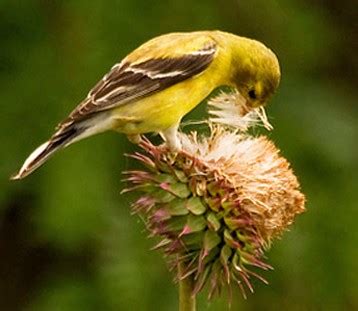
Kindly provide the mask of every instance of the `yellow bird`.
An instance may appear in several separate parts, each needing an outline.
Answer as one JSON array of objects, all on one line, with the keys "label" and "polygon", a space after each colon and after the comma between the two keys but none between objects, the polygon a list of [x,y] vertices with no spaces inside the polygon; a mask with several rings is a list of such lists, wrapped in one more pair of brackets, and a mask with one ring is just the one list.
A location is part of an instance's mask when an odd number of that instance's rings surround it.
[{"label": "yellow bird", "polygon": [[12,179],[21,179],[28,175],[44,163],[54,152],[86,137],[109,130],[113,130],[126,134],[132,142],[140,142],[140,134],[158,131],[172,150],[180,150],[180,143],[177,137],[178,126],[182,118],[219,86],[228,86],[236,89],[244,101],[238,101],[236,105],[241,105],[243,115],[256,108],[265,105],[278,86],[280,79],[280,70],[277,58],[273,52],[260,42],[221,31],[199,31],[186,33],[172,33],[157,37],[143,44],[114,66],[94,87],[83,101],[58,126],[55,132],[49,140],[40,146],[28,157],[19,171]]}]

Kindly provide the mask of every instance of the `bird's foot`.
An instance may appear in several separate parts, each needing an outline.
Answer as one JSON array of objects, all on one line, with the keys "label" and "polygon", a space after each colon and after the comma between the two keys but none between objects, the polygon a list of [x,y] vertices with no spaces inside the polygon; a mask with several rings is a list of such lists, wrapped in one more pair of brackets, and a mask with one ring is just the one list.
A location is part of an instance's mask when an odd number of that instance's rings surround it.
[{"label": "bird's foot", "polygon": [[182,150],[182,146],[180,141],[177,136],[175,139],[171,140],[167,140],[166,142],[166,146],[173,152],[177,153]]},{"label": "bird's foot", "polygon": [[182,147],[181,142],[178,136],[178,125],[175,125],[161,132],[160,133],[160,134],[165,142],[166,146],[172,151],[175,153],[176,153],[182,150]]}]

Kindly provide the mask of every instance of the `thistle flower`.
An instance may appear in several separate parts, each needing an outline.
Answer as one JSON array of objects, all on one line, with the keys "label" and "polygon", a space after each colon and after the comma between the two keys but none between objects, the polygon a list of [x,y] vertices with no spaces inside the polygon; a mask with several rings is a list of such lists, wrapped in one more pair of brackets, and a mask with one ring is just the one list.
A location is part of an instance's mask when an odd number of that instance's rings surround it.
[{"label": "thistle flower", "polygon": [[[146,169],[126,172],[130,187],[124,191],[134,191],[142,195],[132,204],[133,212],[141,214],[151,235],[158,237],[160,241],[154,248],[163,250],[171,268],[175,269],[178,281],[191,277],[194,283],[192,293],[194,297],[207,283],[209,290],[209,298],[220,293],[222,287],[226,285],[231,290],[231,285],[237,283],[245,297],[245,287],[252,292],[251,277],[255,277],[266,283],[265,279],[250,269],[251,266],[267,270],[272,267],[263,261],[264,251],[269,248],[273,239],[280,237],[283,232],[293,221],[295,215],[304,212],[305,196],[299,191],[299,184],[287,161],[279,155],[278,149],[265,137],[251,137],[218,125],[211,127],[210,137],[200,136],[195,132],[180,135],[183,150],[175,155],[163,146],[155,146],[145,139],[141,145],[144,151],[131,156],[144,164]],[[183,269],[176,270],[179,263]]]},{"label": "thistle flower", "polygon": [[255,108],[248,108],[246,99],[236,90],[232,90],[228,91],[223,91],[213,98],[208,101],[209,113],[210,117],[209,119],[212,123],[221,124],[225,126],[229,126],[243,132],[247,131],[251,127],[261,124],[268,130],[272,130],[273,129],[272,125],[268,121],[264,107],[262,106]]}]

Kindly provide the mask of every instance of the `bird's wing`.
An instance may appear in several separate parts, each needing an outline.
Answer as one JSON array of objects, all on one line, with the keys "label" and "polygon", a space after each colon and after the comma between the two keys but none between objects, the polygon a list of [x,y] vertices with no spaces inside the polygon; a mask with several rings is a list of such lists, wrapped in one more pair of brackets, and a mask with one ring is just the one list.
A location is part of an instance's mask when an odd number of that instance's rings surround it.
[{"label": "bird's wing", "polygon": [[168,38],[161,43],[160,37],[143,45],[129,55],[121,62],[115,65],[89,93],[87,97],[69,116],[60,126],[79,120],[81,120],[95,113],[111,109],[134,101],[152,94],[203,72],[210,64],[214,58],[217,50],[217,45],[211,38],[200,36],[193,39],[183,37],[178,35],[178,37]]}]

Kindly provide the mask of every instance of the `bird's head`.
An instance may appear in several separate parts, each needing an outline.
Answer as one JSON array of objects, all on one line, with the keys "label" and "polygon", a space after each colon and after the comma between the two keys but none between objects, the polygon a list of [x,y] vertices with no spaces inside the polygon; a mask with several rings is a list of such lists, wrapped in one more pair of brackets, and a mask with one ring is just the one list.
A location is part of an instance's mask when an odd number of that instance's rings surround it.
[{"label": "bird's head", "polygon": [[255,40],[240,38],[241,39],[238,43],[238,48],[234,49],[233,58],[233,64],[234,68],[233,81],[234,86],[243,97],[246,103],[245,107],[248,112],[255,108],[265,106],[276,90],[280,81],[280,68],[278,60],[275,54],[263,44]]},{"label": "bird's head", "polygon": [[209,101],[209,112],[211,121],[231,126],[245,131],[249,127],[255,125],[257,121],[261,121],[265,128],[269,130],[273,128],[268,121],[265,112],[264,107],[275,92],[280,82],[280,69],[278,60],[275,54],[263,44],[255,40],[234,36],[233,45],[231,51],[231,68],[232,72],[230,84],[229,86],[234,88],[235,92],[227,93],[224,92]]}]

